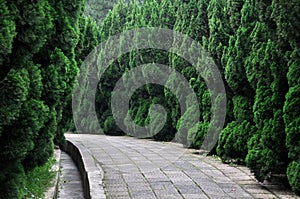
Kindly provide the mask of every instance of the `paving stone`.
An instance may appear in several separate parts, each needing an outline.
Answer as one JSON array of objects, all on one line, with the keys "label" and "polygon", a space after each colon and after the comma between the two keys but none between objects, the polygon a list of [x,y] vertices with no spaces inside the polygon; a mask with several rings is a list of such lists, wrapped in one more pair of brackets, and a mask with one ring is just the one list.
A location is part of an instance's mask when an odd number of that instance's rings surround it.
[{"label": "paving stone", "polygon": [[139,174],[123,174],[123,177],[126,182],[131,183],[146,183],[146,181],[143,175]]},{"label": "paving stone", "polygon": [[150,184],[152,188],[152,189],[157,190],[168,190],[175,189],[175,188],[171,181],[158,181],[154,182],[150,182]]},{"label": "paving stone", "polygon": [[106,190],[110,190],[117,193],[123,193],[128,191],[127,187],[125,186],[105,186]]},{"label": "paving stone", "polygon": [[113,199],[118,198],[125,198],[123,199],[127,198],[126,199],[130,198],[130,197],[129,193],[123,192],[111,192],[106,194],[107,198]]},{"label": "paving stone", "polygon": [[254,198],[265,199],[274,199],[279,197],[274,196],[276,195],[270,194],[252,194]]},{"label": "paving stone", "polygon": [[155,199],[156,197],[152,190],[137,190],[139,191],[133,190],[135,191],[131,191],[130,194],[131,198],[142,199],[142,198],[145,199],[153,199],[151,198]]},{"label": "paving stone", "polygon": [[154,175],[156,174],[151,174],[151,172],[145,172],[147,173],[143,173],[145,177],[150,182],[155,182],[160,181],[158,182],[163,181],[167,181],[171,180],[165,175],[161,174]]},{"label": "paving stone", "polygon": [[195,185],[188,185],[182,184],[184,185],[176,185],[176,187],[182,195],[183,194],[198,194],[200,195],[205,193],[200,189],[200,188]]},{"label": "paving stone", "polygon": [[208,195],[208,198],[213,199],[231,199],[233,198],[227,195],[216,193],[212,193]]},{"label": "paving stone", "polygon": [[258,194],[263,193],[265,194],[270,193],[267,189],[262,186],[253,184],[254,185],[244,185],[243,188],[249,192],[253,194]]},{"label": "paving stone", "polygon": [[253,184],[257,185],[257,181],[253,180],[235,180],[236,183],[242,185],[240,186],[249,185],[253,185]]},{"label": "paving stone", "polygon": [[219,187],[217,186],[219,185],[213,185],[211,186],[201,186],[201,188],[205,194],[207,194],[209,197],[216,196],[216,195],[220,197],[223,196],[221,197],[229,196]]},{"label": "paving stone", "polygon": [[183,198],[188,199],[208,199],[208,197],[204,194],[182,194]]},{"label": "paving stone", "polygon": [[249,198],[247,199],[252,198],[253,198],[250,194],[243,192],[244,193],[234,192],[232,193],[226,193],[232,198],[246,198],[244,199]]},{"label": "paving stone", "polygon": [[107,199],[128,199],[131,197],[128,195],[124,195],[126,196],[114,196],[112,197],[108,196]]},{"label": "paving stone", "polygon": [[174,187],[170,187],[167,189],[155,189],[153,190],[157,197],[163,198],[161,197],[168,195],[176,196],[180,196],[180,194],[176,188]]},{"label": "paving stone", "polygon": [[140,192],[147,191],[151,191],[152,193],[152,190],[149,184],[147,183],[130,183],[126,186],[128,186],[128,190],[131,191],[136,191]]},{"label": "paving stone", "polygon": [[168,194],[164,195],[156,195],[156,198],[159,199],[179,199],[184,198],[179,194],[174,195]]}]

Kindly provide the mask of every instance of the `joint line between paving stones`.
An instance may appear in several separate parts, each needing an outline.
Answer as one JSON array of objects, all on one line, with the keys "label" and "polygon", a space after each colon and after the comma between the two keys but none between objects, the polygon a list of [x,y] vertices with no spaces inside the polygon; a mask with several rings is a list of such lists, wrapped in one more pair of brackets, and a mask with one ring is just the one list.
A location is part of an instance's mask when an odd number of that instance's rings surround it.
[{"label": "joint line between paving stones", "polygon": [[151,184],[150,182],[144,174],[140,169],[141,168],[137,167],[142,176],[143,176],[145,180],[149,185],[149,186],[155,197],[156,198],[158,198],[157,194],[155,193],[154,189]]},{"label": "joint line between paving stones", "polygon": [[[171,179],[170,180],[171,184],[175,187],[177,191],[183,199],[184,198],[185,198],[182,194],[181,192]],[[165,173],[160,167],[160,171],[165,175],[169,177],[167,174],[168,173]],[[178,168],[177,166],[172,163],[171,164]]]}]

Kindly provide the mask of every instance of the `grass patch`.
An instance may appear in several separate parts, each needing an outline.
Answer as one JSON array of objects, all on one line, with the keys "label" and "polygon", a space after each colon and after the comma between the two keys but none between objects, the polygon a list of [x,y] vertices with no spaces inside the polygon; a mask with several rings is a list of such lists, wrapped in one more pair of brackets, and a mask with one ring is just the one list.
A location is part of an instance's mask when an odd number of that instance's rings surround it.
[{"label": "grass patch", "polygon": [[44,198],[44,194],[45,190],[51,186],[52,186],[52,181],[56,175],[56,171],[52,171],[52,166],[56,161],[52,156],[45,165],[38,167],[34,168],[34,169],[26,174],[25,194],[24,198],[29,199],[35,199]]}]

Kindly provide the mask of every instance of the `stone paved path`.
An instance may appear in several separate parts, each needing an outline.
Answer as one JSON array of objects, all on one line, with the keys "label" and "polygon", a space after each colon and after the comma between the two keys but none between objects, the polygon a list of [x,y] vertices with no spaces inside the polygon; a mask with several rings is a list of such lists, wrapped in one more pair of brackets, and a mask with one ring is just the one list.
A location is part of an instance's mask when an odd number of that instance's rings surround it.
[{"label": "stone paved path", "polygon": [[75,164],[69,155],[64,152],[61,152],[61,163],[60,169],[61,171],[60,178],[58,186],[58,194],[57,198],[60,199],[84,199],[83,188],[80,174]]},{"label": "stone paved path", "polygon": [[178,199],[183,198],[192,199],[211,198],[215,199],[236,198],[299,198],[289,191],[280,185],[274,184],[261,184],[257,182],[246,167],[238,166],[240,167],[223,164],[216,158],[193,154],[191,151],[183,148],[179,144],[169,143],[164,143],[127,137],[109,137],[101,135],[73,134],[67,134],[66,137],[71,140],[86,147],[103,169],[105,173],[104,178],[104,188],[107,198],[112,199],[127,199],[131,198],[142,199],[154,199],[158,198],[163,199]]}]

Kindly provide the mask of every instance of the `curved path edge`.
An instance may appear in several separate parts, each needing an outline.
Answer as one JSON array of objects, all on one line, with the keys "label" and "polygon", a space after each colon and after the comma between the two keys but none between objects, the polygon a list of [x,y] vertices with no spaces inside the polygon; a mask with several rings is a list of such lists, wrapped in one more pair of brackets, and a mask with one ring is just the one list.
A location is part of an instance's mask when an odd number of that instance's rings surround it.
[{"label": "curved path edge", "polygon": [[103,183],[104,172],[103,170],[90,153],[87,148],[80,144],[67,138],[66,141],[67,141],[64,150],[66,152],[71,156],[73,160],[76,164],[81,174],[81,176],[83,183],[84,194],[85,198],[90,199],[105,199],[106,197],[104,192]]}]

